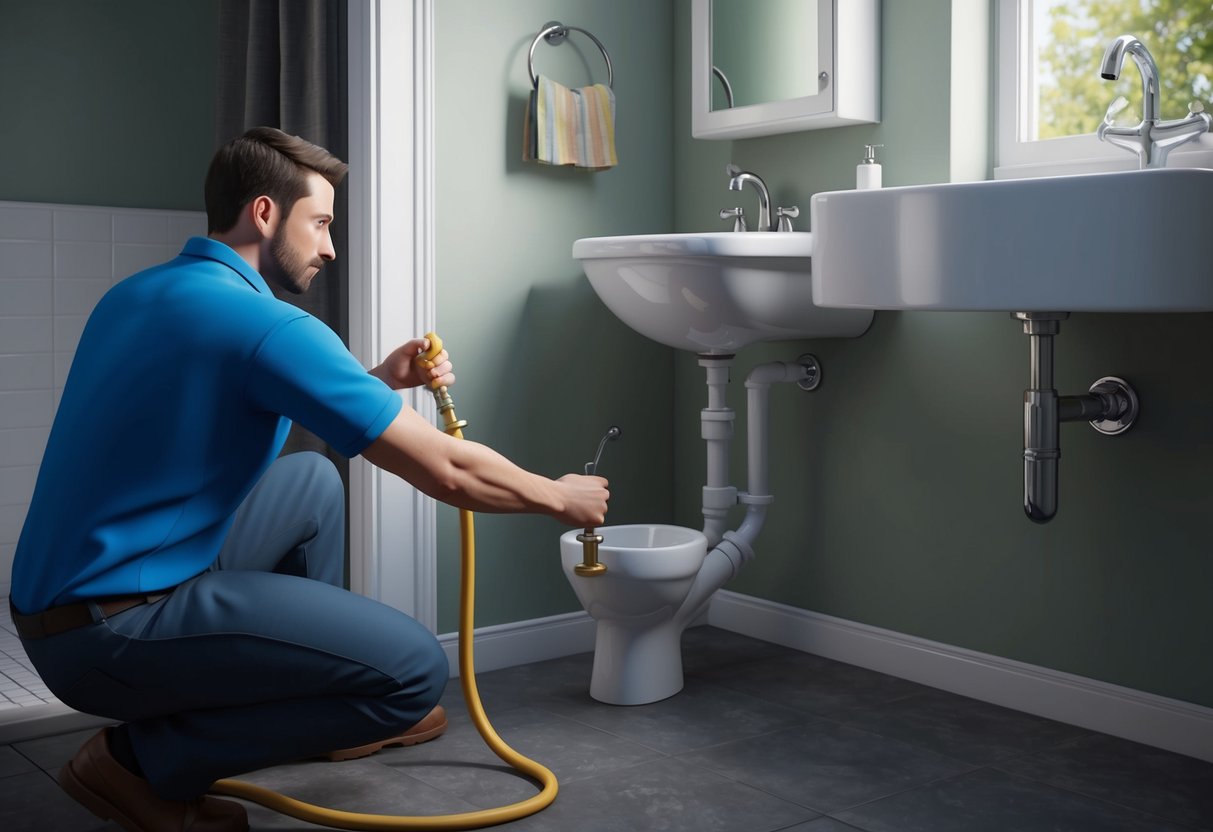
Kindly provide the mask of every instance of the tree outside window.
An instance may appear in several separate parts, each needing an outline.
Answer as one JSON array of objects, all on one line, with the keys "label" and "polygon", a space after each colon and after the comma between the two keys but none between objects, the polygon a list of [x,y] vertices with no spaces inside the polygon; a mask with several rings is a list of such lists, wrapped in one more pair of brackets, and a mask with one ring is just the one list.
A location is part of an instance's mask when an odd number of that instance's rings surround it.
[{"label": "tree outside window", "polygon": [[1044,139],[1094,133],[1112,101],[1121,95],[1129,102],[1116,119],[1117,124],[1136,124],[1141,114],[1141,81],[1135,65],[1128,59],[1118,82],[1100,79],[1099,68],[1106,47],[1117,36],[1130,33],[1141,39],[1154,57],[1160,73],[1161,115],[1166,120],[1185,116],[1188,102],[1200,100],[1212,111],[1213,81],[1213,3],[1208,0],[1034,0],[1037,36],[1036,86],[1038,95],[1037,138]]}]

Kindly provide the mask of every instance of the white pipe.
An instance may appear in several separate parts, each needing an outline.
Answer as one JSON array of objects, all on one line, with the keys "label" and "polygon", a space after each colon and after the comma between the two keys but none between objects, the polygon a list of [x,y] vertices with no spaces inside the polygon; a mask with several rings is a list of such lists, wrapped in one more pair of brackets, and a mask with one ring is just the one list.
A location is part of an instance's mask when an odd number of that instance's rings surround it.
[{"label": "white pipe", "polygon": [[[686,623],[693,619],[710,600],[715,591],[733,578],[742,567],[754,557],[753,543],[763,527],[768,506],[774,499],[769,493],[768,472],[769,442],[769,393],[771,384],[785,382],[798,382],[808,377],[808,371],[798,364],[773,362],[755,367],[747,377],[747,479],[748,493],[740,495],[739,500],[748,505],[745,517],[737,532],[725,532],[714,541],[709,535],[710,550],[677,616]],[[707,516],[705,507],[705,536]]]},{"label": "white pipe", "polygon": [[729,509],[737,503],[737,489],[729,483],[729,450],[732,437],[735,414],[727,405],[726,394],[732,357],[700,358],[699,363],[707,372],[708,406],[701,411],[701,436],[705,440],[707,452],[706,484],[703,490],[702,512],[704,519],[703,531],[710,547],[718,543],[726,529]]}]

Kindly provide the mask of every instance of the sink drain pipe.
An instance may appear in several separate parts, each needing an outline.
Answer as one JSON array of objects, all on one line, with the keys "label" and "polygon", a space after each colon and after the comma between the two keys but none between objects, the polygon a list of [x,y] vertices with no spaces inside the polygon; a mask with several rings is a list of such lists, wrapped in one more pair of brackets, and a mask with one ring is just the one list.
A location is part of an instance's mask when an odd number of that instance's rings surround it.
[{"label": "sink drain pipe", "polygon": [[1060,453],[1060,423],[1071,421],[1088,421],[1094,429],[1106,435],[1118,435],[1131,427],[1139,412],[1138,398],[1132,387],[1121,378],[1106,376],[1094,382],[1085,395],[1059,396],[1054,386],[1054,337],[1060,332],[1060,322],[1070,315],[1064,312],[1012,312],[1012,317],[1022,321],[1024,333],[1030,337],[1030,387],[1024,393],[1024,510],[1029,519],[1040,524],[1050,521],[1056,514],[1058,501],[1058,477]]},{"label": "sink drain pipe", "polygon": [[[816,389],[822,376],[817,358],[805,353],[795,363],[772,362],[754,367],[748,375],[745,384],[747,395],[747,492],[740,492],[728,484],[728,439],[732,436],[733,413],[723,404],[723,390],[732,356],[700,356],[700,364],[708,370],[709,408],[702,410],[704,439],[708,439],[709,485],[704,488],[705,535],[711,548],[678,615],[697,616],[710,600],[714,592],[735,576],[754,556],[753,543],[762,529],[768,506],[775,500],[769,489],[769,396],[771,385],[778,383],[795,383],[807,392]],[[707,528],[723,529],[728,509],[739,503],[747,505],[745,517],[737,531],[719,531],[714,540]],[[715,437],[721,424],[727,425],[727,438]],[[714,501],[709,515],[709,497]],[[730,501],[723,505],[726,494]],[[727,418],[719,414],[727,410]]]}]

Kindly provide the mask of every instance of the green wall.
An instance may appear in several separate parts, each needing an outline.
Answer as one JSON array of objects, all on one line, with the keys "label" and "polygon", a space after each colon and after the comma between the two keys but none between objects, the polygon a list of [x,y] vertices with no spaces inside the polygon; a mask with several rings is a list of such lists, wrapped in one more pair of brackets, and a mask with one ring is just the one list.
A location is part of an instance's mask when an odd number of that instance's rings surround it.
[{"label": "green wall", "polygon": [[[618,424],[624,435],[605,450],[600,468],[612,486],[610,523],[670,520],[672,511],[673,353],[625,329],[596,299],[570,249],[579,237],[666,231],[673,224],[672,5],[642,0],[601,3],[590,0],[535,1],[443,0],[435,4],[437,325],[453,355],[458,381],[452,392],[460,417],[470,420],[467,437],[485,442],[529,469],[552,476],[583,469],[608,426]],[[523,119],[528,89],[527,52],[536,34],[553,18],[591,31],[609,51],[615,74],[618,168],[598,173],[521,162]],[[565,529],[549,518],[481,515],[477,517],[478,626],[580,610],[560,567],[558,537]],[[559,47],[540,42],[535,51],[535,71],[571,88],[605,80],[605,63],[591,41],[578,33]],[[458,536],[456,511],[439,507],[439,631],[457,627]]]},{"label": "green wall", "polygon": [[[1082,423],[1063,425],[1059,512],[1053,523],[1036,527],[1021,512],[1022,389],[1028,384],[1028,339],[1004,314],[878,312],[871,330],[859,339],[757,345],[738,354],[731,406],[745,409],[740,382],[751,365],[813,351],[824,363],[824,384],[812,395],[792,388],[774,390],[772,490],[776,496],[754,560],[728,588],[773,601],[1213,707],[1213,604],[1213,552],[1206,521],[1213,513],[1213,444],[1209,429],[1213,393],[1202,379],[1213,356],[1212,315],[1074,315],[1056,338],[1058,392],[1075,395],[1103,375],[1123,375],[1142,397],[1141,420],[1123,437],[1103,437]],[[865,143],[882,143],[885,186],[948,181],[951,0],[883,0],[882,123],[730,142],[692,140],[689,122],[689,0],[676,0],[675,219],[679,231],[718,228],[717,209],[737,202],[726,189],[725,164],[730,160],[765,177],[776,205],[800,204],[804,224],[812,193],[851,187]],[[704,398],[701,370],[689,354],[676,357],[675,503],[678,522],[696,526],[704,454],[695,430]],[[736,483],[745,486],[741,454],[733,459]]]},{"label": "green wall", "polygon": [[[862,338],[756,345],[738,355],[731,404],[743,411],[742,379],[752,365],[813,351],[824,364],[825,382],[815,394],[782,387],[773,391],[774,504],[755,559],[729,588],[771,600],[1213,707],[1213,548],[1205,525],[1213,512],[1213,392],[1202,379],[1213,358],[1213,315],[1074,315],[1056,340],[1059,391],[1077,394],[1102,375],[1124,375],[1143,398],[1140,422],[1124,436],[1108,439],[1077,423],[1063,426],[1059,515],[1048,526],[1033,526],[1021,513],[1021,392],[1028,380],[1028,340],[1005,314],[880,313]],[[723,166],[731,160],[766,177],[777,205],[800,204],[804,228],[812,193],[852,186],[863,143],[882,143],[886,186],[946,181],[950,162],[950,0],[883,0],[882,123],[740,141],[697,141],[690,137],[689,0],[558,3],[440,0],[436,5],[436,98],[438,327],[453,352],[459,380],[453,392],[469,434],[545,475],[580,469],[608,424],[621,424],[625,436],[606,450],[602,468],[612,481],[611,523],[673,520],[697,527],[704,463],[697,416],[707,397],[695,358],[649,342],[621,326],[596,300],[568,251],[576,237],[722,227],[716,211],[737,201],[727,190]],[[6,86],[0,199],[200,210],[200,182],[212,148],[215,0],[27,3],[3,0],[0,55]],[[520,162],[527,48],[539,27],[554,17],[593,31],[610,50],[617,76],[619,168],[602,174],[546,168]],[[559,525],[542,517],[480,516],[480,625],[579,610],[558,565]],[[601,57],[577,36],[570,45],[537,47],[537,70],[571,86],[602,79]],[[454,511],[440,509],[440,630],[455,629],[457,542]],[[735,483],[745,487],[740,441],[734,464]]]},{"label": "green wall", "polygon": [[0,200],[195,210],[203,209],[202,182],[214,148],[214,111],[218,0],[124,0],[120,3],[77,0],[46,2],[0,0],[0,77],[5,78],[0,145]]}]

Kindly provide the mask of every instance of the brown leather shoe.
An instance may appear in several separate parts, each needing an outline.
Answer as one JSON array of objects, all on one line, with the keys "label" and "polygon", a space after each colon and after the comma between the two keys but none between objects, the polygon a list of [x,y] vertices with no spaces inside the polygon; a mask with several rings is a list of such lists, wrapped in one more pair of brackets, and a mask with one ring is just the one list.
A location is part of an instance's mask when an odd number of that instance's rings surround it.
[{"label": "brown leather shoe", "polygon": [[167,801],[155,794],[148,781],[129,772],[110,754],[107,728],[96,734],[83,745],[72,760],[59,771],[59,784],[69,795],[98,817],[113,821],[129,832],[246,832],[249,827],[245,808],[236,802],[206,796],[189,801]]},{"label": "brown leather shoe", "polygon": [[381,741],[353,748],[331,752],[323,758],[334,762],[355,759],[368,756],[386,747],[392,746],[399,747],[416,745],[436,738],[447,730],[448,723],[443,706],[438,705],[419,722],[403,734]]}]

